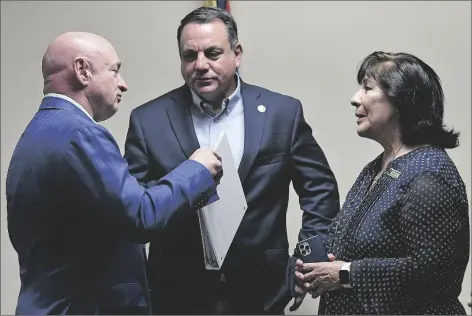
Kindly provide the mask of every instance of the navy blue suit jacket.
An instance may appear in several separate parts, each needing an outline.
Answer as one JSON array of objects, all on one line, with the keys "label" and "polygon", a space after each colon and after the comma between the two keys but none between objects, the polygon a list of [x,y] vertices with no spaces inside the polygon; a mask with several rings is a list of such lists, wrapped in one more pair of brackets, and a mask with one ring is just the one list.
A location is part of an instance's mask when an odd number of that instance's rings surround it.
[{"label": "navy blue suit jacket", "polygon": [[[237,290],[243,301],[259,310],[278,313],[284,308],[290,299],[289,290],[293,285],[287,271],[289,260],[289,244],[287,236],[286,219],[290,182],[298,194],[303,216],[299,239],[316,234],[325,235],[332,220],[339,211],[339,195],[336,181],[322,150],[313,137],[311,129],[305,120],[300,100],[262,88],[241,82],[241,91],[244,105],[245,135],[243,156],[238,170],[248,202],[248,209],[233,242],[223,267],[228,284]],[[132,110],[125,148],[125,158],[128,162],[131,173],[144,185],[159,178],[189,157],[192,152],[200,147],[194,129],[190,111],[192,99],[189,87],[185,85]],[[217,282],[210,271],[205,271],[198,219],[194,217],[167,227],[164,233],[151,241],[148,274],[155,311],[160,312],[160,306],[172,299],[168,296],[179,289],[175,286],[184,283],[191,295],[186,296],[187,305],[191,306],[190,300],[194,301],[194,311],[214,294]],[[173,307],[172,311],[185,313],[185,304]],[[264,114],[257,110],[258,105],[264,105],[267,109]],[[171,311],[163,309],[164,314]]]},{"label": "navy blue suit jacket", "polygon": [[159,180],[153,188],[145,189],[129,174],[127,164],[121,155],[115,140],[105,128],[95,123],[74,105],[60,98],[45,97],[38,111],[21,136],[13,154],[8,172],[6,185],[8,226],[11,241],[18,254],[20,269],[21,285],[16,314],[91,314],[150,313],[149,295],[146,278],[143,245],[130,242],[146,242],[162,228],[178,218],[184,218],[203,205],[215,187],[211,174],[204,166],[194,161],[187,161],[174,165],[173,171]]}]

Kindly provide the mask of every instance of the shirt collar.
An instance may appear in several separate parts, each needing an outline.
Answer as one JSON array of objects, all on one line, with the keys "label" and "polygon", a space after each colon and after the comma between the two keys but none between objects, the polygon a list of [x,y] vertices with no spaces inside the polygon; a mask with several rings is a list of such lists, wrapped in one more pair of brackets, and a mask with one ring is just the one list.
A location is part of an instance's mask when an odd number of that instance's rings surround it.
[{"label": "shirt collar", "polygon": [[235,91],[228,97],[223,100],[221,112],[217,113],[213,110],[212,106],[208,104],[204,101],[190,88],[193,100],[193,104],[198,111],[211,117],[214,118],[218,117],[224,113],[227,115],[232,111],[241,98],[241,94],[240,79],[239,75],[236,72],[235,77],[236,83],[237,85]]},{"label": "shirt collar", "polygon": [[71,103],[81,110],[95,123],[96,123],[94,119],[91,116],[85,109],[83,106],[82,106],[77,102],[71,98],[67,96],[62,94],[53,93],[49,93],[44,96],[45,97],[54,97],[62,99],[67,101]]}]

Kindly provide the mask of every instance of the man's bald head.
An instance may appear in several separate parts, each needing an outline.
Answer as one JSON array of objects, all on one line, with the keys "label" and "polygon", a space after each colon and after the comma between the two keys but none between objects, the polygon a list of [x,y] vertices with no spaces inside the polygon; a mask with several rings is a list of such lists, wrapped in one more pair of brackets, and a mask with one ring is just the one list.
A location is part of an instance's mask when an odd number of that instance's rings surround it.
[{"label": "man's bald head", "polygon": [[121,65],[114,47],[104,38],[96,34],[83,32],[67,32],[54,39],[47,49],[42,60],[42,70],[44,81],[44,93],[57,93],[69,96],[80,104],[98,121],[105,120],[115,113],[117,109],[117,104],[121,99],[122,92],[126,91],[127,87],[118,72]]},{"label": "man's bald head", "polygon": [[63,71],[72,70],[74,60],[81,57],[92,60],[102,57],[103,53],[106,52],[114,51],[113,46],[104,38],[96,34],[83,32],[68,32],[61,35],[54,39],[47,49],[42,60],[42,68],[43,76],[46,85],[49,77]]}]

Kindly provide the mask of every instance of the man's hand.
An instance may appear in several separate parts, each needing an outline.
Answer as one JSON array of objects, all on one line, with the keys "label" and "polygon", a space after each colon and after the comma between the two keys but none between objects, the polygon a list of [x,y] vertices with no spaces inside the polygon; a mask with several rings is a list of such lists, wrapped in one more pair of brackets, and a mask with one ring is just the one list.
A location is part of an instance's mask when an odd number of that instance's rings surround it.
[{"label": "man's hand", "polygon": [[[290,311],[294,311],[298,309],[302,303],[307,292],[311,294],[314,299],[319,296],[307,284],[305,279],[304,274],[308,273],[312,271],[311,267],[303,262],[302,260],[298,259],[296,262],[295,272],[296,278],[295,293],[296,291],[297,296],[295,297],[293,305],[289,309]],[[335,256],[332,254],[328,254],[328,258],[331,263],[336,260]]]},{"label": "man's hand", "polygon": [[[292,312],[296,311],[301,305],[306,295],[306,294],[297,284],[295,287],[295,290],[299,296],[296,296],[292,305],[289,307],[289,311]],[[299,294],[302,293],[304,294]]]},{"label": "man's hand", "polygon": [[[295,269],[296,282],[295,287],[295,292],[297,296],[294,299],[294,303],[290,306],[289,310],[292,312],[297,310],[301,305],[308,291],[311,295],[312,294],[303,284],[303,275],[304,273],[308,273],[309,271],[304,270],[304,263],[301,259],[297,259]],[[335,260],[335,258],[333,254],[328,254],[328,258],[330,262]]]},{"label": "man's hand", "polygon": [[223,174],[222,161],[221,157],[215,152],[210,149],[206,148],[199,148],[193,153],[189,159],[200,163],[208,169],[214,178],[217,184],[221,178]]},{"label": "man's hand", "polygon": [[297,262],[296,275],[299,282],[303,283],[301,288],[305,292],[309,292],[313,298],[317,298],[322,294],[329,291],[342,287],[339,282],[339,271],[344,263],[343,261],[336,261],[334,254],[329,254],[328,257],[330,262],[310,263],[305,263]]},{"label": "man's hand", "polygon": [[[296,296],[295,296],[293,304],[288,309],[292,312],[297,310],[301,305],[306,295],[306,293],[302,288],[302,281],[299,280],[299,278],[296,278],[295,290]],[[295,270],[295,274],[297,277],[297,272],[300,272],[303,267],[303,261],[297,258]]]}]

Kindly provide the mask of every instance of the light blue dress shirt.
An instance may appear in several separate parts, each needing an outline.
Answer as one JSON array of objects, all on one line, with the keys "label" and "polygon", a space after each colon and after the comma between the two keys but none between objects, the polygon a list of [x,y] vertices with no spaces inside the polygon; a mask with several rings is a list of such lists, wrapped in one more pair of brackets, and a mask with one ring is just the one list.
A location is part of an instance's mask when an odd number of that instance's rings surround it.
[{"label": "light blue dress shirt", "polygon": [[201,147],[207,147],[212,148],[220,136],[221,132],[225,131],[229,141],[236,167],[239,167],[242,157],[244,149],[244,112],[243,103],[240,86],[240,79],[237,74],[237,86],[234,92],[227,98],[223,102],[221,111],[218,113],[214,112],[212,106],[206,103],[195,93],[191,90],[194,105],[191,108],[191,114],[197,138]]}]

